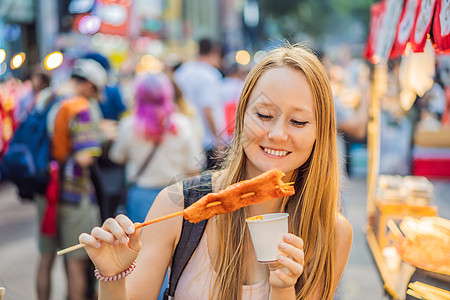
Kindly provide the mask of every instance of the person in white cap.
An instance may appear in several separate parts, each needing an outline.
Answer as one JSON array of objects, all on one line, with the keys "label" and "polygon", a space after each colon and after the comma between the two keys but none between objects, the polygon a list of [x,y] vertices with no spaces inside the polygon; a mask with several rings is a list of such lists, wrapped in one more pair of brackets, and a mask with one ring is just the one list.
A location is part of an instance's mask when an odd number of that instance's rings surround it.
[{"label": "person in white cap", "polygon": [[[80,233],[85,232],[100,223],[100,217],[93,186],[91,180],[89,167],[101,153],[100,140],[89,102],[97,100],[107,81],[107,74],[104,68],[97,62],[91,59],[79,59],[74,62],[72,72],[70,96],[64,97],[57,106],[53,117],[48,121],[53,128],[50,132],[52,136],[51,151],[52,157],[59,163],[60,173],[59,200],[57,210],[56,235],[52,236],[41,234],[39,238],[39,247],[41,254],[37,277],[38,295],[38,300],[49,299],[50,295],[50,274],[56,251],[76,242]],[[88,256],[82,251],[77,251],[67,256],[67,274],[68,300],[86,300],[87,270],[89,263]]]}]

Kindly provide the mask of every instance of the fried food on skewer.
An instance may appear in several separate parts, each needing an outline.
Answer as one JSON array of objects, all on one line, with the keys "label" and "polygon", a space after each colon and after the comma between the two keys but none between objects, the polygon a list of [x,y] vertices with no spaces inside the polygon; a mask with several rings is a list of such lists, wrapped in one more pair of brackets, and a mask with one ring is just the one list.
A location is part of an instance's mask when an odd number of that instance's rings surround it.
[{"label": "fried food on skewer", "polygon": [[[193,223],[197,223],[205,219],[208,219],[215,215],[223,214],[231,212],[243,207],[254,204],[266,201],[270,199],[275,199],[295,194],[294,187],[284,183],[281,179],[285,174],[277,169],[273,169],[262,174],[254,178],[233,184],[217,193],[210,193],[203,197],[199,200],[183,211],[183,217]],[[216,205],[209,206],[216,202],[221,202]]]}]

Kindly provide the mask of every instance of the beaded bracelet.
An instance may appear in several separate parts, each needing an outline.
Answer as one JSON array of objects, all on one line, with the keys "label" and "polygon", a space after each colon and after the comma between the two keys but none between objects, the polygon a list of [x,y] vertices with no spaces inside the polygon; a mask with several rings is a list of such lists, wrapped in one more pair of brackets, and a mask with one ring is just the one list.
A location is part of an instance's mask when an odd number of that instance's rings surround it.
[{"label": "beaded bracelet", "polygon": [[131,273],[135,268],[136,266],[136,262],[134,261],[127,269],[120,273],[114,276],[111,276],[109,277],[101,275],[97,268],[95,269],[94,274],[98,281],[99,280],[101,282],[111,282],[119,280],[125,277]]}]

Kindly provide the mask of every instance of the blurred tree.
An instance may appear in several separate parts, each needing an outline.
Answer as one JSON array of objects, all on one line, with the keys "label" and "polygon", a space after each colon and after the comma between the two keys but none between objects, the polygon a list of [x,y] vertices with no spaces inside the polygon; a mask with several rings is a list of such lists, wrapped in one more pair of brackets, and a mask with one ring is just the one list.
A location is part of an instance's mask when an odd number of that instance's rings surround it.
[{"label": "blurred tree", "polygon": [[265,18],[274,21],[277,25],[277,31],[285,38],[293,40],[302,33],[310,36],[319,39],[325,35],[341,34],[347,32],[351,22],[357,22],[365,26],[364,31],[367,32],[370,16],[370,6],[375,0],[299,0],[295,1],[289,0],[259,0],[261,15]]}]

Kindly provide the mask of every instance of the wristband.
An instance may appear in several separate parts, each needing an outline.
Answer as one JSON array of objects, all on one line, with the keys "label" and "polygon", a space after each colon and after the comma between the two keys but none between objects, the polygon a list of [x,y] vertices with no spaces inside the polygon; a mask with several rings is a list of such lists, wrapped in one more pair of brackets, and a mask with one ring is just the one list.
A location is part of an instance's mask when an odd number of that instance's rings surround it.
[{"label": "wristband", "polygon": [[136,262],[134,261],[127,269],[120,273],[114,276],[111,276],[109,277],[101,275],[97,268],[95,269],[94,274],[98,281],[99,280],[101,282],[111,282],[119,280],[126,277],[128,275],[134,270],[136,266]]}]

